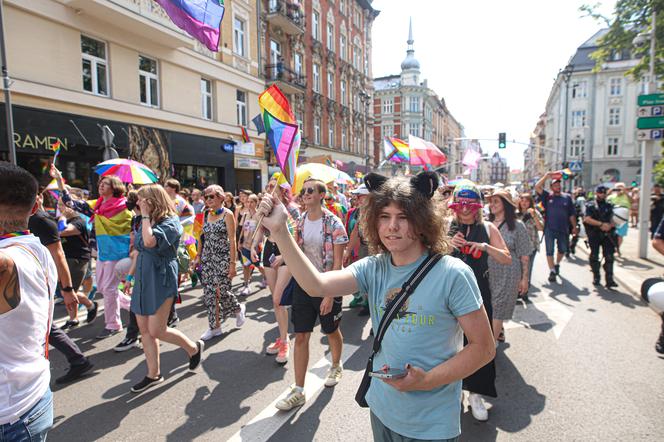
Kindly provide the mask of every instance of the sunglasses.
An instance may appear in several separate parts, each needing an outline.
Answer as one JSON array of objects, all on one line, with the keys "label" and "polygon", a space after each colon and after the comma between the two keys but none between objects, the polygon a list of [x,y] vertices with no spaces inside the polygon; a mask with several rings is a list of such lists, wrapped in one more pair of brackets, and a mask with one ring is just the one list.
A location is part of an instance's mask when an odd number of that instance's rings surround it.
[{"label": "sunglasses", "polygon": [[216,198],[218,196],[214,194],[208,194],[210,195],[205,195],[204,198],[206,200],[211,200]]},{"label": "sunglasses", "polygon": [[315,189],[311,187],[307,188],[303,188],[301,192],[300,193],[301,195],[308,194],[310,195],[314,193],[315,191]]}]

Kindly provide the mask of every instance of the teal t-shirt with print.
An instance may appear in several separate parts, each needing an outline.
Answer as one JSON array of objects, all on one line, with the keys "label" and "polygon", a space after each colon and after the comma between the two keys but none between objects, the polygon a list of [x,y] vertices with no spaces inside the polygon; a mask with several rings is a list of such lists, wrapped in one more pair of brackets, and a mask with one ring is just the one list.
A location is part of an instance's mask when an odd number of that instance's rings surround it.
[{"label": "teal t-shirt with print", "polygon": [[[400,313],[392,322],[373,361],[374,371],[385,365],[395,368],[404,368],[407,363],[428,371],[457,354],[463,347],[463,334],[457,318],[482,308],[482,298],[472,270],[459,259],[446,255],[429,272],[403,306]],[[430,391],[400,392],[378,379],[373,379],[366,398],[371,410],[385,426],[403,436],[418,439],[441,439],[454,438],[460,434],[461,390],[461,380]],[[352,264],[349,269],[357,281],[359,290],[368,294],[373,329],[375,334],[388,302],[397,295],[405,282],[427,256],[423,255],[415,262],[405,266],[394,266],[388,253],[365,258]]]}]

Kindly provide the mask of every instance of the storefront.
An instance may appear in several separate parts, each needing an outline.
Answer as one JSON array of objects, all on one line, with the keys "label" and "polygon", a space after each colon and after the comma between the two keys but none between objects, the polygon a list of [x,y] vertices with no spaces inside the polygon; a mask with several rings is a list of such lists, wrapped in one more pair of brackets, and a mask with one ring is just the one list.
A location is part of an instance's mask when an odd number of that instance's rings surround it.
[{"label": "storefront", "polygon": [[[69,185],[93,191],[96,187],[97,176],[94,172],[94,166],[103,161],[104,145],[102,138],[102,127],[107,126],[114,135],[113,146],[121,157],[134,159],[147,165],[161,177],[175,176],[187,187],[194,187],[196,183],[219,184],[228,189],[235,189],[235,177],[233,145],[229,139],[208,137],[113,121],[97,119],[84,116],[17,106],[13,106],[14,136],[18,164],[33,173],[44,186],[51,180],[48,170],[53,158],[53,145],[59,141],[62,146],[57,163]],[[5,124],[0,129],[0,160],[9,161]],[[0,121],[5,121],[4,105],[0,109]]]},{"label": "storefront", "polygon": [[234,157],[235,179],[235,188],[230,190],[236,193],[243,188],[258,193],[263,191],[264,183],[266,184],[267,180],[267,164],[265,160],[258,157],[256,147],[254,143],[237,143],[234,147],[235,159]]}]

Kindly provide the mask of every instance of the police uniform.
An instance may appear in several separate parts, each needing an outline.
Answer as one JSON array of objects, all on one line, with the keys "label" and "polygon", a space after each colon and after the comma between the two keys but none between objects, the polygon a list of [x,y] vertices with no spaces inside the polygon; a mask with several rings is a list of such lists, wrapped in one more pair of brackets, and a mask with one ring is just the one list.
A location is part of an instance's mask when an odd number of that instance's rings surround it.
[{"label": "police uniform", "polygon": [[[602,231],[599,226],[595,226],[585,223],[590,251],[589,261],[593,275],[593,284],[600,284],[600,268],[599,251],[601,246],[604,260],[604,268],[607,287],[612,287],[616,285],[613,279],[613,274],[614,254],[617,240],[614,227],[608,232]],[[611,224],[613,213],[613,205],[604,200],[595,199],[586,203],[585,212],[585,216],[604,223]]]}]

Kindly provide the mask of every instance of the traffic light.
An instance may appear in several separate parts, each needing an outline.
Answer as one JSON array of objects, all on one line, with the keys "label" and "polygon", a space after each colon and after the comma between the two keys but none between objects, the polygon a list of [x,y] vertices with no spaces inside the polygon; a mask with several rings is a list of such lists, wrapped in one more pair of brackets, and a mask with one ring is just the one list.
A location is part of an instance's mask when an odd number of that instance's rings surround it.
[{"label": "traffic light", "polygon": [[502,132],[500,133],[499,134],[498,140],[498,145],[499,149],[503,149],[506,148],[506,133]]},{"label": "traffic light", "polygon": [[631,183],[631,187],[637,187],[638,183],[636,180],[633,180]]}]

